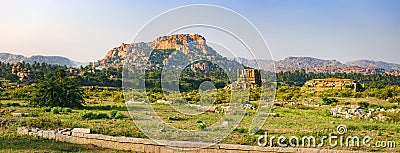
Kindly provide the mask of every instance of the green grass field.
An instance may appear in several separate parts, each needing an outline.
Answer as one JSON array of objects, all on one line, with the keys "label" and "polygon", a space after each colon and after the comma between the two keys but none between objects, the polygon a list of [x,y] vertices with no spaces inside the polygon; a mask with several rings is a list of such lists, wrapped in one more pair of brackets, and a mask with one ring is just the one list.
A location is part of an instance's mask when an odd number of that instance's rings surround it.
[{"label": "green grass field", "polygon": [[[0,138],[1,143],[0,148],[0,152],[109,152],[116,152],[116,150],[109,150],[86,145],[77,145],[52,141],[26,136],[18,136],[15,129],[20,126],[36,127],[44,129],[67,128],[79,127],[91,129],[93,133],[98,133],[108,135],[147,138],[135,125],[131,119],[124,103],[120,102],[112,102],[111,98],[102,99],[101,103],[95,98],[88,98],[84,109],[74,109],[69,113],[53,114],[51,111],[47,112],[42,108],[27,107],[27,103],[22,101],[1,101],[2,104],[0,116],[0,120],[14,120],[9,125],[1,127]],[[249,135],[247,131],[256,111],[250,110],[243,119],[238,128],[220,143],[251,145],[257,145],[257,138],[262,135],[267,130],[270,136],[284,136],[288,138],[292,136],[313,136],[317,138],[336,132],[336,127],[341,124],[346,125],[348,129],[346,135],[359,136],[368,136],[372,137],[371,145],[378,141],[396,141],[398,146],[394,148],[360,147],[336,147],[331,149],[374,151],[391,151],[400,152],[400,126],[399,122],[389,121],[373,121],[357,119],[353,120],[332,117],[330,114],[330,109],[336,106],[327,106],[315,107],[300,105],[283,105],[283,102],[275,102],[282,105],[274,108],[270,111],[279,114],[279,117],[268,117],[261,131],[254,135]],[[172,126],[183,129],[198,129],[197,123],[200,121],[208,126],[218,121],[223,114],[207,112],[198,116],[183,115],[176,112],[173,108],[163,104],[153,104],[152,106],[163,120]],[[80,113],[85,110],[94,112],[92,113],[103,112],[109,115],[113,109],[122,113],[127,118],[113,119],[82,119]],[[398,105],[387,103],[386,101],[373,98],[338,98],[340,105],[345,102],[355,104],[362,101],[383,106]],[[25,117],[13,117],[10,112],[24,112],[32,114]],[[185,119],[181,120],[168,120],[169,116],[177,116]],[[18,103],[22,106],[15,106],[8,107],[5,103]],[[321,102],[319,98],[314,98],[316,104]],[[322,148],[330,148],[327,145]]]}]

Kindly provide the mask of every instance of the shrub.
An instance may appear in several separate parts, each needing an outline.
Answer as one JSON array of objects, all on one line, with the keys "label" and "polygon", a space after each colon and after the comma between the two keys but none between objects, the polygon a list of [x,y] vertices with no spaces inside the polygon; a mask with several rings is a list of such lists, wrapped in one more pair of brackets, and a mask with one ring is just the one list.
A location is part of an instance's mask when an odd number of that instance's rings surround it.
[{"label": "shrub", "polygon": [[117,119],[122,119],[126,117],[126,116],[121,113],[122,112],[117,112],[114,118]]},{"label": "shrub", "polygon": [[80,111],[79,116],[83,119],[108,119],[109,117],[106,113],[102,112],[93,113],[92,111],[87,111],[85,110],[81,112]]},{"label": "shrub", "polygon": [[338,102],[338,100],[334,98],[322,97],[321,96],[322,101],[322,105],[332,105],[330,104]]},{"label": "shrub", "polygon": [[95,119],[96,117],[96,115],[91,111],[87,111],[85,110],[81,112],[80,111],[79,116],[83,119]]},{"label": "shrub", "polygon": [[343,104],[347,105],[351,105],[351,102],[346,102]]},{"label": "shrub", "polygon": [[351,131],[354,131],[358,130],[358,127],[354,125],[347,125],[347,129]]},{"label": "shrub", "polygon": [[362,126],[364,130],[372,131],[373,130],[379,130],[379,126],[377,125],[364,125]]},{"label": "shrub", "polygon": [[113,118],[115,117],[118,112],[117,110],[111,110],[110,113],[110,117]]},{"label": "shrub", "polygon": [[108,114],[107,114],[103,112],[97,112],[95,116],[96,116],[96,119],[108,119],[109,118]]},{"label": "shrub", "polygon": [[9,107],[17,107],[22,106],[18,103],[13,102],[15,103],[8,103],[10,102],[6,103],[6,106]]},{"label": "shrub", "polygon": [[358,105],[363,108],[368,108],[369,105],[371,105],[367,102],[359,102]]},{"label": "shrub", "polygon": [[393,98],[389,98],[388,101],[391,103],[400,103],[400,97],[391,97]]},{"label": "shrub", "polygon": [[62,122],[58,119],[51,118],[47,117],[38,117],[31,119],[26,122],[26,126],[30,127],[41,128],[51,129],[55,128],[59,128],[62,124]]},{"label": "shrub", "polygon": [[197,124],[197,126],[199,130],[203,130],[207,128],[208,127],[204,124],[202,123],[198,123],[200,124]]},{"label": "shrub", "polygon": [[54,107],[51,109],[51,113],[55,114],[59,114],[62,110],[62,108],[60,107]]},{"label": "shrub", "polygon": [[46,107],[42,109],[44,110],[42,111],[46,112],[50,112],[52,108],[50,107]]},{"label": "shrub", "polygon": [[235,131],[238,131],[240,133],[244,133],[245,131],[245,129],[240,127],[241,128],[236,128]]},{"label": "shrub", "polygon": [[201,121],[200,119],[195,122],[197,123],[203,123],[202,120]]},{"label": "shrub", "polygon": [[[289,105],[288,108],[293,109],[308,110],[313,110],[316,108],[312,107],[303,105]],[[272,110],[271,111],[272,113]]]},{"label": "shrub", "polygon": [[72,109],[70,108],[63,108],[62,111],[64,113],[71,113],[72,111]]}]

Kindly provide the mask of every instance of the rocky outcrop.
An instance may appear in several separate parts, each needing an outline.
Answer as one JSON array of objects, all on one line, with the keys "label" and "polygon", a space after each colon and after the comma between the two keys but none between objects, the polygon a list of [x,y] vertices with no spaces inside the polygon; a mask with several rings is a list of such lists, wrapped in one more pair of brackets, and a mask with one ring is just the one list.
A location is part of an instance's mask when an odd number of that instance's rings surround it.
[{"label": "rocky outcrop", "polygon": [[[95,64],[97,69],[102,69],[110,67],[120,67],[122,66],[126,56],[131,55],[129,60],[134,60],[138,58],[149,58],[145,56],[146,52],[143,52],[144,49],[167,50],[173,50],[178,51],[190,59],[193,59],[197,57],[205,57],[202,59],[206,59],[211,61],[216,60],[225,60],[229,63],[237,66],[241,64],[234,61],[230,61],[220,55],[214,50],[206,44],[206,40],[203,36],[196,34],[178,34],[174,35],[160,37],[156,39],[151,42],[140,42],[132,44],[122,44],[118,47],[116,47],[107,52],[106,56],[101,60]],[[193,66],[202,70],[211,70],[210,63],[194,63]],[[156,57],[160,59],[159,63],[152,63],[156,66],[167,63],[167,59],[161,59],[163,57]]]},{"label": "rocky outcrop", "polygon": [[17,64],[13,64],[12,71],[12,73],[18,76],[20,81],[26,81],[32,78],[32,74],[33,74],[30,69],[24,67],[24,65],[20,62],[15,63]]}]

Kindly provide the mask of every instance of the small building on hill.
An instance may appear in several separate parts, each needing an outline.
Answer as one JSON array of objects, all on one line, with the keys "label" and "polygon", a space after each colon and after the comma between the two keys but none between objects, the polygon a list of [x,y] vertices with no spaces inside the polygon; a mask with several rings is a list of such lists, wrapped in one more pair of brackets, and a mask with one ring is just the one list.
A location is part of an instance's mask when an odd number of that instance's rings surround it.
[{"label": "small building on hill", "polygon": [[329,78],[324,78],[326,79],[313,79],[306,82],[304,86],[305,88],[310,89],[316,91],[321,91],[331,89],[343,90],[346,89],[353,89],[354,92],[357,92],[359,89],[359,85],[357,81],[350,79]]}]

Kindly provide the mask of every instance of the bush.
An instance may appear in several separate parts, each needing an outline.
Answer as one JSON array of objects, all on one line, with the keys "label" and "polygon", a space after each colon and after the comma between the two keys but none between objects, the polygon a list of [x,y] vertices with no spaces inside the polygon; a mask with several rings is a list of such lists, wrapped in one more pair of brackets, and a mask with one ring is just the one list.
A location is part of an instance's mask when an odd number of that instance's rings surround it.
[{"label": "bush", "polygon": [[114,118],[117,119],[122,119],[126,117],[126,116],[121,113],[122,112],[117,112]]},{"label": "bush", "polygon": [[375,130],[379,130],[380,129],[378,125],[364,125],[361,127],[365,130],[370,131]]},{"label": "bush", "polygon": [[64,113],[71,113],[72,111],[72,109],[70,108],[63,108],[62,111]]},{"label": "bush", "polygon": [[359,102],[358,105],[363,108],[368,108],[369,105],[371,105],[367,102]]},{"label": "bush", "polygon": [[109,118],[108,114],[107,114],[103,112],[97,112],[95,116],[96,116],[96,119],[108,119]]},{"label": "bush", "polygon": [[44,110],[42,111],[46,112],[50,112],[52,108],[50,107],[46,107],[42,109]]},{"label": "bush", "polygon": [[10,102],[6,103],[6,106],[9,107],[17,107],[22,106],[18,103],[13,102],[15,103],[8,103]]},{"label": "bush", "polygon": [[106,119],[110,118],[107,113],[101,112],[94,113],[91,111],[87,111],[85,110],[81,112],[80,111],[79,116],[83,119]]},{"label": "bush", "polygon": [[59,114],[62,110],[62,108],[60,107],[54,107],[51,109],[51,113],[55,114]]},{"label": "bush", "polygon": [[39,128],[51,129],[58,128],[62,125],[62,122],[58,119],[51,118],[47,117],[37,117],[32,119],[31,119],[26,122],[26,126],[30,127]]},{"label": "bush", "polygon": [[110,113],[110,117],[113,118],[115,117],[118,112],[117,110],[111,110]]},{"label": "bush", "polygon": [[[370,104],[369,103],[368,108],[373,108],[374,109],[382,107],[381,106],[374,104]],[[365,106],[364,104],[363,106]]]},{"label": "bush", "polygon": [[197,124],[197,126],[199,130],[203,130],[207,128],[208,127],[204,124],[202,123],[198,123],[200,124]]},{"label": "bush", "polygon": [[95,119],[96,117],[96,115],[91,111],[87,111],[85,110],[81,112],[80,111],[79,116],[83,119]]},{"label": "bush", "polygon": [[243,128],[236,128],[235,131],[238,131],[240,133],[244,133],[245,131],[245,129]]},{"label": "bush", "polygon": [[111,112],[110,110],[110,117],[116,119],[121,119],[127,117],[120,112],[116,110],[112,110]]},{"label": "bush", "polygon": [[332,105],[330,104],[338,102],[338,100],[334,98],[322,97],[321,96],[322,101],[322,105]]},{"label": "bush", "polygon": [[393,98],[389,98],[388,101],[391,103],[400,103],[400,97],[391,97]]}]

